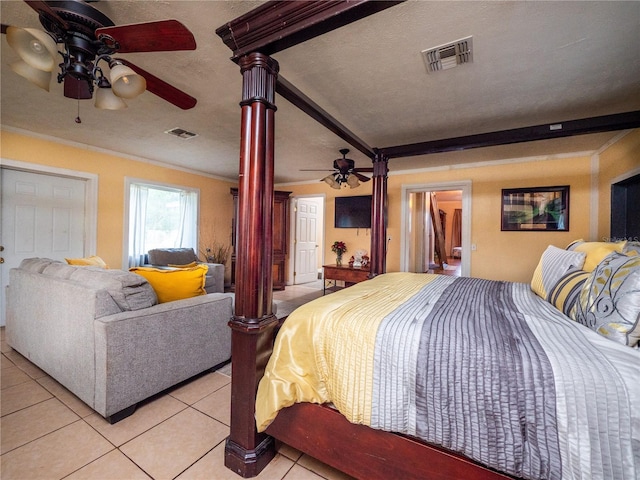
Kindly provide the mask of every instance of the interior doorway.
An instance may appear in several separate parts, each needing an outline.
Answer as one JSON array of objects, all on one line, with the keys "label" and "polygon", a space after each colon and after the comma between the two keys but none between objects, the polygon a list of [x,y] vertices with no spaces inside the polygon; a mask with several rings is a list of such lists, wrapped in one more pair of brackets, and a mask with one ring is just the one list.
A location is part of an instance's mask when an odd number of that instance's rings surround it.
[{"label": "interior doorway", "polygon": [[324,244],[324,222],[325,200],[324,194],[316,196],[294,196],[291,203],[292,244],[289,277],[294,285],[309,283],[319,280],[322,271]]},{"label": "interior doorway", "polygon": [[6,287],[9,282],[9,270],[18,266],[23,259],[33,257],[44,257],[60,260],[66,258],[86,256],[95,253],[96,237],[97,191],[97,176],[60,169],[37,166],[11,161],[4,161],[0,167],[1,198],[0,221],[0,244],[3,248],[2,253],[3,262],[0,267],[2,283],[0,317],[0,325],[5,325],[6,309]]},{"label": "interior doorway", "polygon": [[640,205],[640,172],[623,179],[616,179],[611,186],[611,214],[610,235],[611,239],[621,240],[625,239],[629,241],[640,241],[640,216],[638,212],[638,205]]},{"label": "interior doorway", "polygon": [[[470,235],[471,181],[464,182],[412,185],[402,186],[402,206],[401,271],[419,272],[437,271],[448,274],[470,276],[470,254],[471,246]],[[434,220],[438,222],[444,238],[443,244],[438,241]],[[441,271],[441,263],[444,263],[445,271]]]}]

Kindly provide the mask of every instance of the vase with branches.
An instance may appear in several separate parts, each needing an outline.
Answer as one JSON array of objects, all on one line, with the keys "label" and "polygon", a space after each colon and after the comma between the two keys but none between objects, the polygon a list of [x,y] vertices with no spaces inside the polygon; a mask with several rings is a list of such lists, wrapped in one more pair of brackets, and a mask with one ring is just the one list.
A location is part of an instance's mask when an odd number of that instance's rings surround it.
[{"label": "vase with branches", "polygon": [[221,242],[214,237],[206,240],[201,243],[200,253],[207,263],[216,263],[225,265],[229,259],[232,249],[230,243]]}]

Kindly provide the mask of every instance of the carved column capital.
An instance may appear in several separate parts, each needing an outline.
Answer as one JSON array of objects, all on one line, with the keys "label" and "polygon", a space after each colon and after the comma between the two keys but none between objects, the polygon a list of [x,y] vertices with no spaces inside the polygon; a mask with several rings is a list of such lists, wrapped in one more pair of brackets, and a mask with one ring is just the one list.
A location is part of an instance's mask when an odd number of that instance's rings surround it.
[{"label": "carved column capital", "polygon": [[243,80],[243,85],[242,100],[239,104],[243,106],[258,101],[266,104],[268,108],[276,110],[275,101],[275,90],[279,66],[277,61],[265,54],[254,52],[240,58],[239,63]]}]

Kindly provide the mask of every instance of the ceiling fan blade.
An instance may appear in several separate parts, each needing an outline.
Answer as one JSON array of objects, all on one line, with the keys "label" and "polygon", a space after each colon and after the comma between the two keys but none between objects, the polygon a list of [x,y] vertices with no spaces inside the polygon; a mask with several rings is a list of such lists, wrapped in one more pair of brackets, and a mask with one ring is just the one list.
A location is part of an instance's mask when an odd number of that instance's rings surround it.
[{"label": "ceiling fan blade", "polygon": [[197,101],[195,98],[180,90],[141,68],[124,59],[117,59],[127,65],[145,78],[147,85],[147,90],[152,93],[184,110],[191,109],[196,105]]},{"label": "ceiling fan blade", "polygon": [[67,74],[64,78],[64,96],[69,98],[82,100],[85,99],[92,99],[92,93],[90,89],[89,81],[82,79],[78,79]]},{"label": "ceiling fan blade", "polygon": [[37,0],[24,0],[28,5],[40,15],[44,15],[51,21],[58,24],[64,30],[69,30],[69,24],[54,11],[45,1]]},{"label": "ceiling fan blade", "polygon": [[99,28],[95,31],[96,37],[109,46],[116,48],[117,53],[148,52],[188,50],[196,50],[196,43],[193,34],[181,23],[176,20],[165,20],[160,21]]},{"label": "ceiling fan blade", "polygon": [[350,173],[354,175],[362,182],[367,182],[371,180],[371,178],[361,174],[355,171],[353,171]]},{"label": "ceiling fan blade", "polygon": [[371,173],[375,170],[371,167],[367,167],[363,168],[357,167],[359,168],[355,168],[351,171],[356,172],[367,172]]},{"label": "ceiling fan blade", "polygon": [[299,169],[299,171],[308,171],[325,172],[331,172],[336,171],[333,169]]}]

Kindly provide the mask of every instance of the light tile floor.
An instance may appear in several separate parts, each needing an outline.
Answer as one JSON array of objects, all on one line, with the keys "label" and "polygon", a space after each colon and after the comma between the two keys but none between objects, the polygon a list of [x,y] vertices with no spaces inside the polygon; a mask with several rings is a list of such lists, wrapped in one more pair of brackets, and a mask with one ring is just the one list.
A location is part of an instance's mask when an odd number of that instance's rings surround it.
[{"label": "light tile floor", "polygon": [[[3,326],[1,331],[0,452],[0,477],[4,480],[68,480],[91,479],[99,480],[174,479],[236,480],[240,478],[224,466],[224,441],[229,432],[230,377],[220,372],[210,372],[141,404],[133,415],[112,426],[54,380],[7,345]],[[256,479],[292,480],[345,479],[349,477],[283,444],[276,457]],[[322,295],[322,281],[298,286],[288,286],[283,292],[274,292],[279,318],[299,305]]]}]

